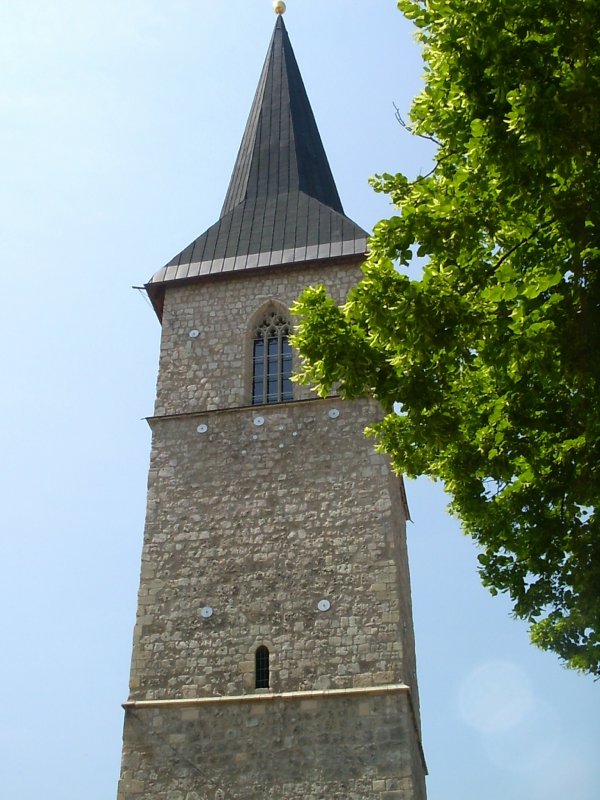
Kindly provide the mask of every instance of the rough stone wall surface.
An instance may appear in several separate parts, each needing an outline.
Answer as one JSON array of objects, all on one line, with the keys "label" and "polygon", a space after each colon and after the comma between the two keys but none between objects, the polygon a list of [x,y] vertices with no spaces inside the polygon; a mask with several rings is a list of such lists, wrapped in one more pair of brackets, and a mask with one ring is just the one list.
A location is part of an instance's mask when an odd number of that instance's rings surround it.
[{"label": "rough stone wall surface", "polygon": [[264,800],[364,800],[369,797],[384,800],[425,800],[421,785],[414,778],[413,736],[406,695],[365,698],[338,698],[233,705],[226,710],[213,707],[166,710],[146,709],[128,713],[125,728],[127,745],[132,754],[123,773],[119,800]]},{"label": "rough stone wall surface", "polygon": [[[270,650],[270,693],[360,688],[407,683],[412,696],[309,700],[286,704],[168,709],[135,709],[127,712],[119,799],[202,800],[216,798],[381,798],[424,799],[423,770],[418,740],[418,707],[405,528],[406,511],[402,485],[362,430],[379,413],[373,402],[308,399],[307,391],[296,388],[293,402],[250,407],[252,328],[268,308],[287,308],[305,285],[324,281],[339,302],[357,279],[356,267],[332,266],[317,268],[235,278],[167,290],[148,490],[148,503],[130,685],[131,701],[189,699],[255,694],[255,655],[258,645]],[[326,612],[317,608],[324,598],[332,605]]]},{"label": "rough stone wall surface", "polygon": [[[344,301],[348,291],[361,277],[359,266],[330,264],[325,268],[316,266],[303,269],[296,268],[205,282],[194,285],[170,288],[166,293],[162,327],[161,349],[155,415],[161,415],[220,409],[251,404],[251,373],[252,329],[264,311],[272,307],[288,309],[306,286],[323,283],[337,302]],[[295,387],[294,399],[307,398],[312,395],[307,388]],[[189,337],[191,332],[197,332],[196,336]]]},{"label": "rough stone wall surface", "polygon": [[[332,399],[219,412],[155,422],[149,485],[149,503],[131,681],[134,699],[155,699],[229,693],[237,694],[254,689],[254,652],[263,643],[271,650],[271,688],[283,691],[352,687],[406,681],[412,676],[412,653],[404,654],[406,620],[401,613],[407,578],[403,556],[404,522],[397,482],[362,431],[375,409],[366,401],[347,403]],[[319,612],[317,605],[324,598],[332,604],[328,612]],[[214,609],[210,619],[202,618],[201,609]]]}]

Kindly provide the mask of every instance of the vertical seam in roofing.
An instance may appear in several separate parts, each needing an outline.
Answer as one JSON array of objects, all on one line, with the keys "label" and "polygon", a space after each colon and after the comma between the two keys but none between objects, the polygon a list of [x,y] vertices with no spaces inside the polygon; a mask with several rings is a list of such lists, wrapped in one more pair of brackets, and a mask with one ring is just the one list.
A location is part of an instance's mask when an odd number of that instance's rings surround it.
[{"label": "vertical seam in roofing", "polygon": [[[242,230],[243,214],[234,212],[233,215],[234,219],[229,229],[229,234],[225,249],[225,254],[226,258],[230,254],[236,256],[239,252],[239,247]],[[235,247],[232,246],[235,240]]]},{"label": "vertical seam in roofing", "polygon": [[288,50],[290,46],[286,31],[281,35],[283,36],[282,51],[282,72],[283,72],[281,84],[283,94],[283,84],[285,83],[289,129],[288,133],[289,159],[289,166],[285,184],[288,192],[292,190],[298,190],[299,186],[292,186],[292,180],[294,175],[298,176],[300,167],[297,151],[293,115],[291,101],[291,94],[292,88],[289,81],[289,71]]}]

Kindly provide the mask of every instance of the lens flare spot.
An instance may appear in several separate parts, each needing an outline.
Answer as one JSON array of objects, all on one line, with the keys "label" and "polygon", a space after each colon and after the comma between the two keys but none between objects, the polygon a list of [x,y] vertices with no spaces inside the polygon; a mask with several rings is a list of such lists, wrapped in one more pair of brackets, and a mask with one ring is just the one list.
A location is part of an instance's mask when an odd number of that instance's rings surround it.
[{"label": "lens flare spot", "polygon": [[519,724],[529,712],[533,702],[533,696],[527,676],[513,663],[501,661],[491,661],[477,667],[467,677],[461,687],[459,695],[459,708],[462,719],[470,726],[484,733],[493,733],[507,731]]}]

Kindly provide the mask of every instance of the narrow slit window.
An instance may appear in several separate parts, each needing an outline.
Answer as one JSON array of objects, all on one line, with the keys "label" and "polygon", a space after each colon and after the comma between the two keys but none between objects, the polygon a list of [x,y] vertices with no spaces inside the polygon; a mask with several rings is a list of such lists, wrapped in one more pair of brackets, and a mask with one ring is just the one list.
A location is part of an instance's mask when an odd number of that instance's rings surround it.
[{"label": "narrow slit window", "polygon": [[269,688],[269,652],[268,648],[264,646],[260,646],[256,651],[255,656],[255,684],[256,688]]},{"label": "narrow slit window", "polygon": [[275,403],[293,400],[292,369],[292,350],[289,340],[291,329],[290,323],[281,315],[271,311],[255,330],[253,346],[253,373],[252,400],[253,404]]}]

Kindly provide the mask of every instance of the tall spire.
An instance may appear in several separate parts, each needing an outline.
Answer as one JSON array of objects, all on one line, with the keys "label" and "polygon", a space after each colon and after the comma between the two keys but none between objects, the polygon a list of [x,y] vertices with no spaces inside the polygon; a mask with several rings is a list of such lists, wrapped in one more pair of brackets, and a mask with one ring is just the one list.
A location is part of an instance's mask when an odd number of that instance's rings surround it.
[{"label": "tall spire", "polygon": [[279,15],[252,107],[221,215],[222,217],[246,199],[262,196],[275,196],[301,190],[343,215],[343,209],[283,19]]},{"label": "tall spire", "polygon": [[222,273],[280,266],[346,256],[361,256],[365,254],[367,233],[345,216],[315,120],[281,14],[279,13],[219,220],[158,272],[146,286],[159,315],[165,285],[174,281],[189,281]]}]

